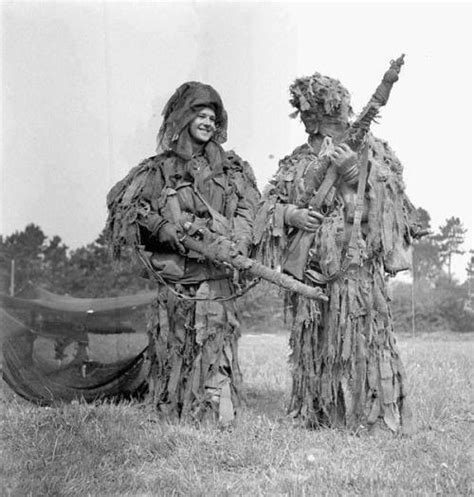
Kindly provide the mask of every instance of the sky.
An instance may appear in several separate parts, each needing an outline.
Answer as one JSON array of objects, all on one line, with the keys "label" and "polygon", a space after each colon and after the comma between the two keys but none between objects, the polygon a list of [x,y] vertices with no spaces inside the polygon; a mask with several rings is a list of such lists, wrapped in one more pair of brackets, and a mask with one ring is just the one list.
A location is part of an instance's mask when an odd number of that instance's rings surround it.
[{"label": "sky", "polygon": [[[143,159],[154,155],[163,106],[176,88],[185,81],[198,80],[213,85],[220,93],[229,114],[229,139],[225,147],[233,149],[252,164],[261,190],[276,170],[278,161],[307,139],[299,119],[290,119],[289,86],[295,78],[319,72],[339,79],[350,91],[355,112],[362,110],[392,60],[405,53],[405,63],[387,106],[382,109],[380,123],[371,127],[374,134],[388,141],[404,165],[404,177],[412,203],[429,211],[434,231],[451,216],[459,217],[467,231],[464,250],[473,249],[472,99],[472,2],[238,2],[234,1],[126,2],[77,1],[2,2],[1,72],[2,83],[0,235],[8,235],[34,222],[50,237],[57,235],[72,249],[92,242],[104,227],[107,214],[105,199],[110,188]],[[456,256],[453,269],[457,277],[464,280],[467,256]]]}]

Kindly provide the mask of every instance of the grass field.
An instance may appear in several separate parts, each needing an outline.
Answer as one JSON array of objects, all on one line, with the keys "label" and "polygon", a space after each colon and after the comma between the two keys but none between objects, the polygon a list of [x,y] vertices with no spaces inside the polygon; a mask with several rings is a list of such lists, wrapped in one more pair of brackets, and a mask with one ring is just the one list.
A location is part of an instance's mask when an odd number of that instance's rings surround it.
[{"label": "grass field", "polygon": [[290,388],[287,361],[287,336],[282,335],[245,335],[241,342],[241,361],[246,384],[246,401],[237,426],[231,431],[159,422],[147,407],[135,403],[86,405],[76,404],[53,408],[36,407],[16,397],[4,387],[2,398],[2,495],[23,496],[124,496],[181,495],[224,496],[231,495],[268,496],[361,495],[365,496],[446,495],[473,495],[473,387],[474,335],[442,334],[400,338],[399,342],[408,375],[412,405],[418,420],[419,431],[410,438],[395,437],[382,431],[370,436],[363,432],[355,434],[329,429],[309,431],[299,426],[285,416],[285,405]]}]

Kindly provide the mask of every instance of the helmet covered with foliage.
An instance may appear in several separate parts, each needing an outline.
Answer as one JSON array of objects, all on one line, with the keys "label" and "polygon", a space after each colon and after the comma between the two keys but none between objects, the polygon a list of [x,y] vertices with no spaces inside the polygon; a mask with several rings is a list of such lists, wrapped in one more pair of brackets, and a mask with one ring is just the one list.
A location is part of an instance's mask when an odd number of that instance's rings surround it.
[{"label": "helmet covered with foliage", "polygon": [[350,105],[350,95],[346,88],[338,80],[316,72],[312,75],[296,79],[290,87],[290,102],[297,110],[291,117],[296,117],[299,112],[306,127],[307,132],[312,133],[317,132],[320,122],[342,121],[347,122],[352,114],[352,109]]}]

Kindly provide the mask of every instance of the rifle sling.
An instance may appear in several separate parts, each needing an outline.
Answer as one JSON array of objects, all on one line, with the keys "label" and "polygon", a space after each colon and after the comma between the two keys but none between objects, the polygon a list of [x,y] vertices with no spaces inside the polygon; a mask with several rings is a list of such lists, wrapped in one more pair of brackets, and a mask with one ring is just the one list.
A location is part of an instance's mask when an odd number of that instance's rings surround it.
[{"label": "rifle sling", "polygon": [[316,210],[320,209],[328,193],[332,187],[335,183],[338,177],[338,173],[336,168],[332,163],[328,168],[326,172],[325,176],[320,186],[314,196],[311,202],[311,207]]},{"label": "rifle sling", "polygon": [[231,224],[229,220],[225,216],[221,214],[209,204],[200,192],[194,186],[194,192],[201,202],[205,205],[209,212],[215,224],[219,227],[218,234],[227,234],[231,228]]},{"label": "rifle sling", "polygon": [[368,174],[368,154],[369,150],[368,143],[366,143],[363,149],[362,158],[359,174],[357,194],[357,201],[352,228],[350,241],[346,251],[345,257],[341,267],[341,271],[345,272],[351,264],[358,264],[358,244],[361,232],[361,221],[364,208],[365,192]]},{"label": "rifle sling", "polygon": [[[369,148],[367,142],[363,149],[361,165],[359,171],[356,208],[355,209],[350,241],[340,269],[331,275],[326,277],[321,274],[313,271],[314,275],[309,271],[306,272],[306,276],[318,284],[326,284],[334,281],[341,277],[348,269],[350,265],[354,265],[359,263],[358,243],[361,230],[361,223],[364,206],[364,199],[368,173],[368,154]],[[317,276],[318,282],[313,278]]]}]

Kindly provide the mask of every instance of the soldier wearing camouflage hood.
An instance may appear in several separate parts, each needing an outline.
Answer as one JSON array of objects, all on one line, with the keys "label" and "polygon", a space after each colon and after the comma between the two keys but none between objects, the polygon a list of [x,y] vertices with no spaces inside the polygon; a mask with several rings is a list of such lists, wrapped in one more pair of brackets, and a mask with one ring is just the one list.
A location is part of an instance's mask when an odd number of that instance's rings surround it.
[{"label": "soldier wearing camouflage hood", "polygon": [[158,135],[158,154],[142,162],[111,190],[108,196],[109,217],[108,226],[117,254],[124,243],[135,246],[144,265],[160,281],[157,301],[149,320],[148,383],[150,398],[159,411],[171,416],[199,421],[210,418],[226,423],[233,420],[239,403],[239,385],[241,381],[237,352],[239,324],[232,298],[233,293],[232,272],[227,267],[204,260],[199,254],[186,251],[180,242],[182,221],[195,222],[233,239],[236,253],[246,254],[251,239],[252,225],[259,195],[251,167],[233,152],[225,152],[221,145],[226,141],[227,115],[219,95],[211,86],[196,82],[187,82],[177,89],[163,110],[163,123]]},{"label": "soldier wearing camouflage hood", "polygon": [[[301,418],[310,426],[346,427],[351,428],[383,426],[395,431],[410,431],[412,423],[406,397],[406,377],[395,341],[386,280],[387,275],[410,267],[411,217],[414,209],[405,195],[400,162],[386,142],[367,135],[363,152],[356,153],[344,143],[336,145],[338,139],[348,128],[352,113],[348,91],[335,79],[316,73],[311,76],[297,79],[290,88],[292,104],[300,115],[308,134],[308,141],[279,162],[279,169],[265,190],[255,228],[255,239],[258,255],[264,264],[287,270],[288,261],[298,257],[299,246],[291,243],[300,230],[314,233],[314,240],[307,254],[303,254],[304,268],[303,282],[324,288],[329,299],[327,303],[308,299],[295,294],[287,294],[286,301],[292,315],[290,364],[292,376],[292,390],[289,411],[293,416]],[[310,178],[316,190],[322,185],[329,163],[335,166],[337,178],[318,211],[308,208],[307,195]]]}]

